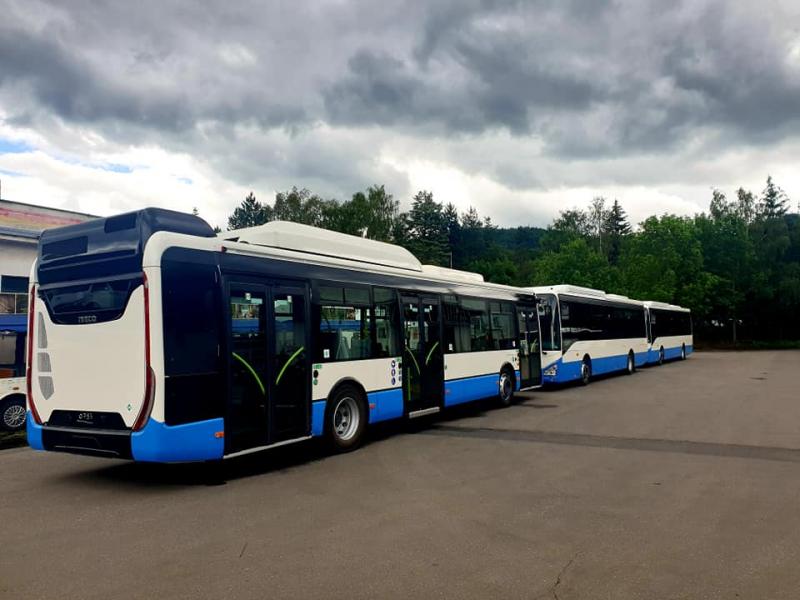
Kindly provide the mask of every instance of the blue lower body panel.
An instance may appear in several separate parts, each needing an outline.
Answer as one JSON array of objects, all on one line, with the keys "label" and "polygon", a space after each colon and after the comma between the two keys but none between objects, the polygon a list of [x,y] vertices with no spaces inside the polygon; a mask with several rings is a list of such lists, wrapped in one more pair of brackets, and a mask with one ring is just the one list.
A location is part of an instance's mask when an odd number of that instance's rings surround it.
[{"label": "blue lower body panel", "polygon": [[[564,362],[563,359],[559,359],[544,369],[545,372],[555,367],[556,371],[555,375],[551,375],[543,374],[543,383],[550,384],[566,383],[579,380],[581,377],[581,371],[582,361],[576,361]],[[623,354],[609,357],[597,358],[591,358],[592,375],[601,375],[626,370],[628,355]],[[636,366],[641,366],[645,364],[648,358],[648,352],[644,352],[634,355],[634,362]]]},{"label": "blue lower body panel", "polygon": [[142,430],[131,434],[131,449],[133,458],[138,461],[157,462],[172,462],[199,461],[221,459],[224,453],[224,421],[220,418],[173,426],[170,426],[151,418]]},{"label": "blue lower body panel", "polygon": [[30,447],[35,450],[44,450],[42,439],[42,427],[34,422],[34,420],[30,411],[28,411],[26,417],[26,427],[27,441]]},{"label": "blue lower body panel", "polygon": [[399,418],[403,416],[404,406],[402,389],[397,388],[381,391],[368,393],[368,402],[370,406],[370,411],[369,422],[371,423],[389,420],[395,418]]},{"label": "blue lower body panel", "polygon": [[321,436],[324,431],[324,420],[325,416],[326,400],[321,400],[312,402],[311,421],[311,436]]},{"label": "blue lower body panel", "polygon": [[480,376],[448,381],[445,382],[445,407],[490,397],[498,394],[499,376],[496,374],[489,374]]}]

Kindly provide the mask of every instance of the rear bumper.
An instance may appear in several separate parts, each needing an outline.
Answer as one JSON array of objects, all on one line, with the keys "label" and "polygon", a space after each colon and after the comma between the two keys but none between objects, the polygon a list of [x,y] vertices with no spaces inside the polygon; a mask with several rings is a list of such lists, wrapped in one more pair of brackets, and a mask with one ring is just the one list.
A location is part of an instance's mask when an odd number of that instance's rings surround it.
[{"label": "rear bumper", "polygon": [[224,423],[221,418],[175,426],[168,426],[151,418],[141,431],[133,433],[129,431],[70,428],[37,425],[28,412],[27,425],[27,434],[30,447],[37,450],[55,451],[110,458],[131,459],[150,462],[184,462],[222,459],[224,452]]},{"label": "rear bumper", "polygon": [[[130,431],[94,430],[40,426],[33,423],[33,418],[28,419],[28,437],[30,446],[34,449],[64,452],[101,457],[128,459],[132,458],[131,435]],[[30,436],[33,430],[34,436]]]}]

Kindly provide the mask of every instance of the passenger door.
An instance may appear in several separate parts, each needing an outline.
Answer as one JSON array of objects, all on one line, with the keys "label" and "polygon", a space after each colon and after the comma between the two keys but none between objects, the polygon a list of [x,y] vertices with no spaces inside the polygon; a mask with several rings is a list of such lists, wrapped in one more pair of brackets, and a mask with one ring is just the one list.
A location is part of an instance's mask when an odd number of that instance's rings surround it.
[{"label": "passenger door", "polygon": [[228,313],[228,399],[225,424],[226,454],[306,436],[309,430],[310,385],[307,334],[307,294],[304,284],[270,282],[251,278],[229,281],[226,286]]},{"label": "passenger door", "polygon": [[444,386],[444,358],[441,340],[441,305],[438,297],[431,296],[403,295],[401,299],[404,319],[403,389],[406,411],[411,416],[438,411],[442,407]]},{"label": "passenger door", "polygon": [[517,304],[517,315],[519,338],[520,375],[520,385],[522,389],[534,387],[541,385],[541,349],[538,316],[535,304]]}]

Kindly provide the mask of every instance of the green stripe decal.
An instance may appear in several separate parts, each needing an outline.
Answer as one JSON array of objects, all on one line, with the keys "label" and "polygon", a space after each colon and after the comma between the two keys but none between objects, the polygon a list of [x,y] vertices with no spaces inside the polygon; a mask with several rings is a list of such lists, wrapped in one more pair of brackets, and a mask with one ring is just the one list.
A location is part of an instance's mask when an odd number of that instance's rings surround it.
[{"label": "green stripe decal", "polygon": [[304,346],[298,349],[286,362],[283,366],[278,375],[276,379],[276,385],[279,383],[284,373],[287,368],[304,350]]},{"label": "green stripe decal", "polygon": [[421,371],[418,363],[415,357],[413,352],[406,345],[405,349],[407,353],[408,352],[412,359],[416,367],[418,373],[421,374]]},{"label": "green stripe decal", "polygon": [[242,363],[246,369],[250,372],[255,379],[263,395],[267,395],[263,384],[260,378],[256,372],[250,364],[238,354],[232,351],[232,356]]},{"label": "green stripe decal", "polygon": [[428,353],[425,361],[425,365],[427,366],[429,362],[434,351],[439,344],[438,340]]}]

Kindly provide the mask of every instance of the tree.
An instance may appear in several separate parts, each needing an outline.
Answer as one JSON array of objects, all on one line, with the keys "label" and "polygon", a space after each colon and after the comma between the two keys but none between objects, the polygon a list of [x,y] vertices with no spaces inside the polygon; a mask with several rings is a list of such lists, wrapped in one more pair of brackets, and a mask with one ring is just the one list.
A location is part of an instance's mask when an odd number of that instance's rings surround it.
[{"label": "tree", "polygon": [[458,210],[453,203],[448,203],[444,208],[443,215],[447,230],[448,243],[450,263],[451,268],[457,264],[462,265],[461,257],[462,231]]},{"label": "tree", "polygon": [[449,266],[448,232],[442,205],[434,201],[432,193],[427,191],[419,191],[414,197],[408,219],[408,238],[407,247],[422,262],[442,266]]},{"label": "tree", "polygon": [[593,233],[593,229],[589,214],[585,211],[578,209],[568,209],[560,212],[559,217],[551,224],[551,229],[561,232],[564,232],[575,236],[590,237]]},{"label": "tree", "polygon": [[277,192],[275,199],[274,207],[266,207],[269,216],[268,220],[283,220],[315,226],[322,226],[326,207],[330,201],[326,201],[304,188],[293,187],[288,192]]},{"label": "tree", "polygon": [[235,208],[233,213],[228,219],[228,230],[238,229],[260,225],[265,223],[270,220],[267,208],[257,201],[252,190],[243,201],[240,206]]},{"label": "tree", "polygon": [[615,277],[604,256],[591,247],[584,238],[575,238],[563,245],[559,251],[550,251],[541,255],[533,264],[533,285],[551,285],[565,283],[609,290],[614,284]]},{"label": "tree", "polygon": [[712,199],[710,203],[709,211],[713,219],[718,220],[726,216],[732,211],[724,193],[716,188],[712,190]]},{"label": "tree", "polygon": [[597,249],[603,253],[603,248],[604,226],[608,217],[608,212],[605,206],[605,198],[597,196],[591,202],[588,214],[592,233],[596,237]]},{"label": "tree", "polygon": [[737,197],[735,211],[739,218],[743,220],[747,225],[753,222],[756,216],[757,210],[757,205],[755,197],[751,191],[747,191],[741,187],[736,190]]},{"label": "tree", "polygon": [[611,209],[607,213],[603,229],[604,229],[608,240],[607,249],[608,262],[613,265],[617,265],[621,249],[623,238],[631,234],[631,227],[627,221],[627,217],[624,210],[616,199],[615,199]]},{"label": "tree", "polygon": [[383,185],[368,187],[367,192],[356,192],[349,201],[339,204],[334,201],[328,201],[323,216],[323,221],[326,228],[348,234],[362,236],[372,239],[389,242],[393,240],[393,228],[399,213],[399,202],[394,199],[392,195],[387,193]]},{"label": "tree", "polygon": [[762,193],[758,208],[758,214],[764,219],[772,219],[781,217],[787,213],[789,204],[789,200],[783,190],[774,183],[771,176],[768,176],[766,186]]}]

